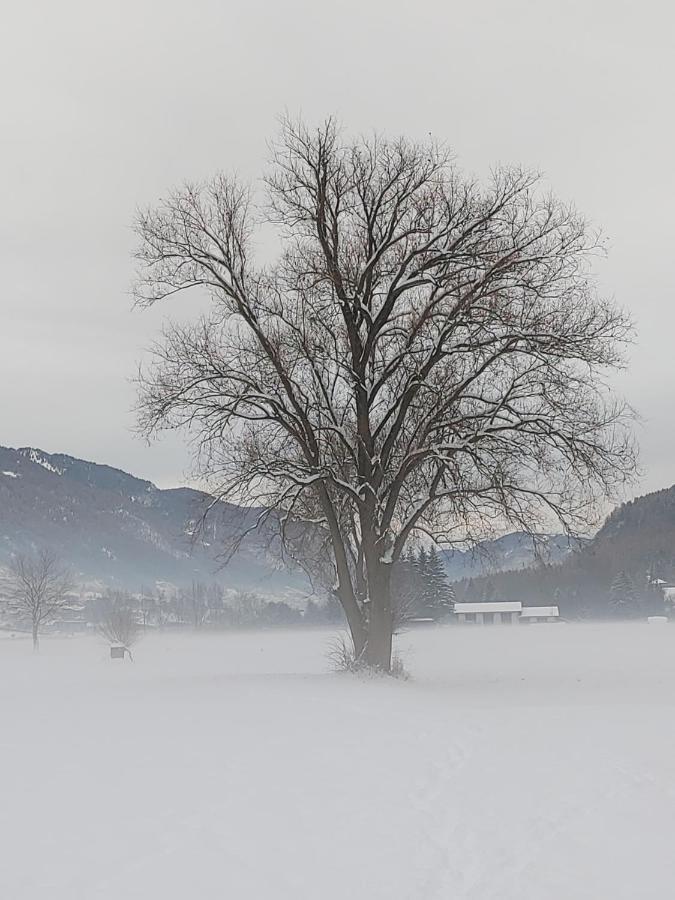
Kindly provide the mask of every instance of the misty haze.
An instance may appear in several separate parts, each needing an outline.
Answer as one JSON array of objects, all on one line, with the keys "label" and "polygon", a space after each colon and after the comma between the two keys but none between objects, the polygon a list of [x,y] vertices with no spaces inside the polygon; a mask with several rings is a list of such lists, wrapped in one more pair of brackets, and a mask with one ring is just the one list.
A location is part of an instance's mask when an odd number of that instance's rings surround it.
[{"label": "misty haze", "polygon": [[673,13],[665,4],[589,3],[367,4],[125,2],[110,7],[40,0],[2,11],[0,33],[3,109],[0,489],[0,897],[10,900],[234,898],[313,900],[667,900],[675,875],[670,839],[675,823],[675,522],[671,257]]}]

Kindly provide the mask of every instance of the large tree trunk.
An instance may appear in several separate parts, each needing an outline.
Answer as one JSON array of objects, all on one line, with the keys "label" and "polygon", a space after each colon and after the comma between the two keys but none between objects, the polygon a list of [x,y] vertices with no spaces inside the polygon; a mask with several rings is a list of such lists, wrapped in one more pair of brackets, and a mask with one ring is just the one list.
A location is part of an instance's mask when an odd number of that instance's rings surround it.
[{"label": "large tree trunk", "polygon": [[367,645],[368,635],[362,616],[354,607],[354,605],[343,601],[338,590],[338,595],[347,621],[354,649],[355,660],[363,658],[365,649]]},{"label": "large tree trunk", "polygon": [[385,672],[391,672],[393,628],[393,619],[391,601],[391,565],[378,562],[374,565],[371,564],[368,573],[369,599],[370,597],[369,609],[370,615],[368,629],[368,640],[363,656],[365,662],[370,666]]},{"label": "large tree trunk", "polygon": [[39,640],[38,623],[33,622],[32,629],[32,633],[33,649],[36,653],[39,649]]}]

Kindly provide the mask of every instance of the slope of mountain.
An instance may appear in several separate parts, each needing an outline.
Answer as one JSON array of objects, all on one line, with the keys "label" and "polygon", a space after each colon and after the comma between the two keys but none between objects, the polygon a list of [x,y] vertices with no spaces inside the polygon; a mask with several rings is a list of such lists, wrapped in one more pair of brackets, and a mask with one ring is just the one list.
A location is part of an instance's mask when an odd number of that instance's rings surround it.
[{"label": "slope of mountain", "polygon": [[604,559],[613,569],[620,568],[669,581],[675,580],[675,486],[644,495],[621,505],[609,515],[589,548],[597,559]]},{"label": "slope of mountain", "polygon": [[217,556],[228,541],[254,522],[259,510],[218,503],[201,531],[197,526],[212,497],[202,492],[186,488],[160,490],[151,483],[114,468],[32,448],[14,449],[0,446],[0,566],[5,565],[12,554],[43,545],[51,548],[86,581],[99,581],[135,589],[163,580],[180,586],[195,580],[218,580],[227,586],[273,594],[308,590],[304,577],[283,567],[274,551],[270,530],[257,533],[246,539],[230,563],[223,569]]},{"label": "slope of mountain", "polygon": [[[228,586],[273,594],[307,590],[307,583],[300,573],[282,566],[269,529],[251,535],[224,569],[217,558],[228,541],[252,525],[260,511],[219,502],[201,531],[197,526],[212,497],[189,487],[162,491],[150,482],[105,465],[85,461],[63,454],[50,454],[36,448],[0,448],[0,566],[6,564],[12,554],[41,546],[53,548],[84,580],[99,581],[135,589],[161,580],[184,586],[195,579],[206,581],[216,579]],[[571,552],[570,541],[563,535],[540,535],[535,544],[529,535],[517,532],[478,545],[474,550],[453,549],[442,554],[449,578],[455,580],[532,567],[537,561],[559,562]]]},{"label": "slope of mountain", "polygon": [[453,581],[462,579],[488,575],[504,571],[528,569],[540,563],[554,564],[560,562],[578,547],[580,543],[560,534],[538,534],[535,541],[531,535],[521,532],[512,532],[496,539],[482,542],[471,550],[462,550],[456,549],[445,551],[443,556],[448,577]]}]

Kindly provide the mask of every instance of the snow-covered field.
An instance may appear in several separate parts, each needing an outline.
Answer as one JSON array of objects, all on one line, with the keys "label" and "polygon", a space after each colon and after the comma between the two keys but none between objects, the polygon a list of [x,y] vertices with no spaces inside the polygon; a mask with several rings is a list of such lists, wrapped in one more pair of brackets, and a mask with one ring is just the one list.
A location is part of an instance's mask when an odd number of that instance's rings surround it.
[{"label": "snow-covered field", "polygon": [[38,659],[24,639],[0,639],[0,897],[10,900],[225,900],[464,900],[667,900],[675,891],[675,625],[436,628],[402,635],[398,645],[414,678],[405,682],[330,674],[325,656],[327,632],[151,637],[137,647],[135,664],[109,661],[105,646],[95,638],[45,639]]}]

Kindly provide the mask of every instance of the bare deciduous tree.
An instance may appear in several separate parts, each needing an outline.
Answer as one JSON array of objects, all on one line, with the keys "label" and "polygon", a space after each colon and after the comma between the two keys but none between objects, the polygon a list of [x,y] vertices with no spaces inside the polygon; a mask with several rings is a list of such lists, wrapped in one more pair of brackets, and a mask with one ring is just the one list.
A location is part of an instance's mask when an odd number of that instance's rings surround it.
[{"label": "bare deciduous tree", "polygon": [[[607,392],[603,374],[621,365],[632,325],[617,307],[597,295],[589,264],[603,243],[575,210],[543,192],[538,176],[518,168],[498,168],[484,187],[461,175],[442,146],[376,137],[347,141],[332,119],[316,130],[286,120],[274,147],[265,205],[255,207],[249,189],[223,176],[182,188],[137,219],[139,273],[136,302],[147,305],[192,287],[210,292],[214,312],[194,325],[169,325],[141,379],[141,426],[148,435],[167,428],[189,428],[199,443],[197,461],[217,496],[274,510],[283,531],[300,520],[313,523],[324,537],[334,578],[332,586],[345,611],[358,658],[386,670],[390,668],[392,637],[391,570],[412,535],[422,533],[441,543],[472,540],[505,525],[533,531],[554,518],[570,533],[584,527],[598,497],[614,494],[635,469],[635,454],[628,428],[630,410]],[[254,231],[262,221],[277,226],[283,244],[276,262],[266,268],[253,262]]]},{"label": "bare deciduous tree", "polygon": [[24,554],[14,557],[9,565],[9,576],[7,588],[8,597],[19,613],[31,619],[33,648],[36,652],[39,648],[39,635],[41,627],[55,618],[68,602],[67,596],[73,585],[71,574],[62,565],[56,555],[52,551],[43,548],[30,555]]},{"label": "bare deciduous tree", "polygon": [[205,585],[201,582],[193,581],[189,590],[180,591],[180,597],[183,605],[189,617],[190,624],[197,630],[202,627],[208,615],[209,609],[207,601],[207,590]]}]

